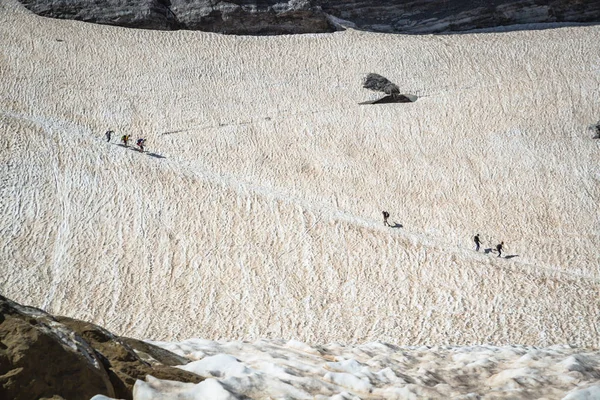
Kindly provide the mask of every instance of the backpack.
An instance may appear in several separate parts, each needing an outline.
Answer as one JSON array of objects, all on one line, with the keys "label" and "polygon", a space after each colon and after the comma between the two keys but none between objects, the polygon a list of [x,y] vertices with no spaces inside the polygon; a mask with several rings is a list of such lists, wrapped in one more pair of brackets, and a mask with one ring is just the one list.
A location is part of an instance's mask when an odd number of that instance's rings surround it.
[{"label": "backpack", "polygon": [[385,211],[383,213],[384,218],[389,218],[389,213]]}]

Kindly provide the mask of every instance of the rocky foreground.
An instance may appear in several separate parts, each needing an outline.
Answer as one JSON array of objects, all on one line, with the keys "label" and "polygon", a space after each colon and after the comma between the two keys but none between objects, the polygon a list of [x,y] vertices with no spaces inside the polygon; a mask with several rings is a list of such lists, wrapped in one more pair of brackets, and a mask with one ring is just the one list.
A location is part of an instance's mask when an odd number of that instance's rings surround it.
[{"label": "rocky foreground", "polygon": [[433,33],[467,30],[519,24],[558,22],[600,22],[600,1],[551,0],[497,0],[484,2],[476,0],[416,0],[410,1],[382,0],[377,1],[305,0],[237,0],[225,2],[217,2],[209,0],[113,0],[98,2],[83,0],[66,1],[60,0],[18,0],[27,8],[39,15],[56,18],[70,19],[136,28],[171,30],[183,29],[247,35],[264,35],[331,32],[346,26],[374,32]]},{"label": "rocky foreground", "polygon": [[132,389],[137,379],[145,379],[148,374],[161,379],[197,383],[203,380],[199,375],[171,366],[187,364],[188,360],[153,345],[133,339],[116,336],[99,326],[86,322],[64,317],[54,317],[37,308],[22,306],[0,295],[0,399],[24,400],[50,398],[55,399],[88,399],[98,394],[121,399],[132,399]]}]

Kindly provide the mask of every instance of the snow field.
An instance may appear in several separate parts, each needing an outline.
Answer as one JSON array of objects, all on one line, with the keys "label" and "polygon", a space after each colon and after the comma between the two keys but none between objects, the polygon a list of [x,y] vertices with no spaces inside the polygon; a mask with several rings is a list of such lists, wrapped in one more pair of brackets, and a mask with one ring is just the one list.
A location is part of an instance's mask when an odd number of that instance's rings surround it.
[{"label": "snow field", "polygon": [[[177,341],[194,336],[221,339],[294,338],[308,343],[384,341],[396,344],[470,344],[474,343],[597,346],[600,176],[598,146],[584,129],[599,116],[600,60],[598,27],[574,27],[551,30],[452,36],[401,36],[348,31],[334,34],[272,37],[235,37],[193,32],[152,32],[45,19],[4,9],[0,10],[0,91],[0,132],[1,182],[0,261],[4,269],[0,292],[19,302],[42,307],[50,312],[93,321],[121,335]],[[358,102],[377,96],[360,88],[360,79],[368,72],[379,72],[420,98],[413,104],[358,106]],[[150,157],[103,141],[107,129],[147,138]],[[510,260],[471,251],[471,237],[480,232],[486,249],[504,240]],[[383,208],[401,228],[383,228],[380,218]]]},{"label": "snow field", "polygon": [[134,391],[135,400],[168,399],[224,399],[255,398],[336,399],[384,398],[389,399],[444,399],[511,399],[520,398],[553,399],[586,399],[598,393],[598,352],[562,346],[543,348],[523,346],[471,346],[399,347],[379,342],[373,342],[355,346],[346,346],[334,343],[322,346],[308,347],[308,352],[298,348],[297,343],[272,340],[261,340],[254,342],[220,342],[197,339],[191,339],[181,342],[160,342],[154,343],[179,354],[197,360],[181,367],[205,377],[205,381],[195,385],[163,381],[148,377],[146,382],[137,380]]}]

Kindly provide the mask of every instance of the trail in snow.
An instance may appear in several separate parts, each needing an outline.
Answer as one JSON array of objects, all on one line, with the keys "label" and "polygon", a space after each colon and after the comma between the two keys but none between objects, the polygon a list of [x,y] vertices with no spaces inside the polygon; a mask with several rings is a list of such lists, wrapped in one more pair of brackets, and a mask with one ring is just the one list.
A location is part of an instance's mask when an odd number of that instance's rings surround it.
[{"label": "trail in snow", "polygon": [[[7,296],[54,312],[97,322],[120,334],[176,340],[198,335],[213,338],[296,338],[310,343],[382,340],[394,343],[525,343],[543,345],[568,341],[577,344],[597,343],[598,244],[598,154],[587,136],[577,136],[600,113],[596,62],[598,27],[566,28],[546,31],[440,37],[410,37],[349,31],[333,35],[257,38],[223,37],[196,32],[159,33],[44,19],[2,9],[0,89],[4,92],[1,155],[7,174],[2,177],[2,263],[8,267],[0,289]],[[436,94],[405,105],[358,106],[368,95],[357,80],[366,72],[378,72],[397,83],[405,93]],[[106,144],[102,135],[108,129],[146,138],[155,157]],[[499,260],[470,250],[473,234],[481,233],[487,246],[504,241],[512,258]],[[380,222],[381,209],[389,210],[402,229],[386,229]],[[189,130],[164,136],[174,128]]]},{"label": "trail in snow", "polygon": [[[390,235],[397,235],[413,243],[420,243],[429,248],[459,254],[465,257],[481,260],[495,260],[495,253],[487,256],[474,252],[469,248],[455,245],[451,243],[416,232],[412,232],[404,227],[400,229],[382,227],[380,223],[365,218],[340,211],[323,204],[308,203],[300,198],[292,196],[281,190],[261,186],[238,178],[234,176],[228,176],[210,171],[193,160],[183,160],[173,155],[171,160],[165,161],[171,168],[194,173],[197,178],[218,185],[231,189],[242,195],[246,195],[250,192],[270,200],[276,200],[300,206],[302,209],[318,215],[317,223],[324,219],[339,221],[349,224],[377,230]],[[20,119],[25,119],[38,124],[42,128],[50,135],[56,134],[57,126],[76,136],[84,133],[88,135],[88,146],[99,151],[104,150],[104,140],[92,135],[88,130],[65,121],[49,125],[46,118],[19,116],[2,111],[4,115]],[[532,272],[548,274],[552,277],[557,275],[564,276],[574,279],[584,279],[600,283],[600,278],[576,273],[554,267],[511,259],[510,263],[525,267],[528,271],[521,271],[504,265],[507,261],[507,254],[496,263],[495,267],[527,274]],[[57,178],[58,192],[64,195],[69,192],[68,188],[59,186],[64,182]],[[68,212],[64,211],[63,223],[59,232],[63,232],[68,222],[67,216]],[[55,251],[56,257],[61,258],[65,250]],[[54,262],[56,271],[60,272],[60,261]],[[57,240],[58,245],[62,245],[62,235]],[[63,207],[68,208],[68,202],[62,201]],[[131,146],[123,150],[135,150]],[[137,207],[143,207],[143,203],[138,203]],[[144,237],[142,220],[142,235]],[[296,247],[301,246],[300,241]],[[52,291],[49,296],[53,295]]]}]

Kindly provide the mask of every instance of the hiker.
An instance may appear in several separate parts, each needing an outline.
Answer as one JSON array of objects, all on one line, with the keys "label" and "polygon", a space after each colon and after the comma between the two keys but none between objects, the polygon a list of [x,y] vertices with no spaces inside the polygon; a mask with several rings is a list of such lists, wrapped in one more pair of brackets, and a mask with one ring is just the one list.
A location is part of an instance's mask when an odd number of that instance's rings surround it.
[{"label": "hiker", "polygon": [[121,139],[121,140],[126,148],[128,146],[129,136],[129,135],[123,135]]},{"label": "hiker", "polygon": [[388,222],[389,214],[387,211],[383,211],[383,218],[384,226],[388,226],[388,227],[390,226]]},{"label": "hiker", "polygon": [[498,253],[498,257],[501,257],[501,253],[503,248],[504,242],[502,242],[496,246],[496,249]]},{"label": "hiker", "polygon": [[600,122],[594,126],[595,134],[595,136],[593,136],[593,139],[600,139]]},{"label": "hiker", "polygon": [[106,139],[107,137],[107,142],[110,142],[111,141],[111,137],[114,132],[115,131],[109,130],[105,133]]},{"label": "hiker", "polygon": [[141,138],[139,138],[136,143],[138,147],[139,147],[141,152],[144,152],[145,139]]},{"label": "hiker", "polygon": [[479,234],[476,234],[474,238],[474,240],[476,247],[476,251],[479,251],[481,243],[479,236]]}]

